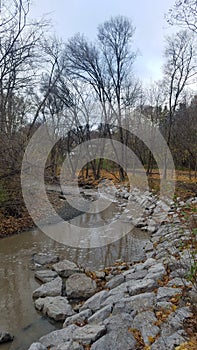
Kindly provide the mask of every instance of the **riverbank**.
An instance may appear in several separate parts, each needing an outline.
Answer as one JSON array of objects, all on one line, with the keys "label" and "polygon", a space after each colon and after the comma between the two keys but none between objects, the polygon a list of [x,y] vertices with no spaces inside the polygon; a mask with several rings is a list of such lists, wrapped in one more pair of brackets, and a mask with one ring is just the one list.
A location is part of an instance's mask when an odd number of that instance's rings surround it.
[{"label": "riverbank", "polygon": [[[5,217],[0,211],[0,238],[8,237],[14,234],[19,234],[19,233],[35,227],[35,225],[25,206],[23,206],[20,217],[7,216]],[[65,212],[67,213],[67,218],[72,218],[76,215],[75,211],[67,207],[65,209],[65,200],[61,199],[60,192],[61,191],[54,191],[48,190],[47,193],[50,202],[57,212],[60,212],[60,215],[66,215]],[[40,214],[39,212],[38,211],[37,216],[38,218]],[[42,217],[44,213],[41,213]],[[47,214],[46,212],[46,216],[47,218]]]},{"label": "riverbank", "polygon": [[[21,211],[20,217],[12,216],[6,216],[0,211],[0,238],[1,238],[22,232],[35,226],[35,225],[28,212],[24,205]],[[188,177],[188,172],[182,172],[176,171],[176,179],[174,179],[175,185],[175,194],[174,198],[176,203],[177,198],[180,202],[184,201],[186,203],[187,200],[196,196],[197,196],[197,179],[193,177],[191,181]],[[52,191],[48,189],[58,187],[57,185],[48,185],[47,195],[52,205],[57,211],[62,209],[65,204],[60,195],[60,191]],[[120,183],[118,176],[118,172],[113,174],[107,171],[102,170],[101,175],[102,179],[111,181],[117,186],[127,186],[128,182]],[[149,185],[151,189],[152,193],[156,194],[159,192],[160,184],[160,180],[159,176],[156,172],[148,177]],[[95,181],[90,170],[89,178],[84,181],[82,178],[79,178],[79,185],[83,188],[96,188],[101,180],[101,179]],[[196,208],[191,208],[187,208],[188,215],[192,215],[195,209]],[[67,213],[69,210],[68,217],[72,218],[73,212],[66,207]],[[138,183],[138,175],[136,180]]]},{"label": "riverbank", "polygon": [[140,205],[143,209],[138,217],[131,217],[127,212],[127,217],[133,224],[150,233],[150,240],[144,248],[144,259],[131,262],[118,261],[115,265],[99,271],[91,271],[81,268],[72,262],[65,260],[52,265],[47,260],[48,268],[44,272],[38,271],[36,277],[46,283],[33,292],[36,308],[47,317],[63,322],[63,328],[43,336],[28,350],[44,350],[48,349],[61,350],[65,349],[92,350],[118,349],[131,350],[141,349],[148,350],[166,350],[195,349],[197,344],[196,339],[196,273],[191,275],[195,265],[196,239],[195,231],[196,223],[195,210],[189,222],[185,210],[196,208],[197,198],[190,199],[185,202],[178,200],[179,205],[173,202],[167,204],[159,200],[149,192],[142,193],[137,189],[133,190],[131,194],[125,189],[118,190],[117,194],[136,206]]},{"label": "riverbank", "polygon": [[49,349],[60,350],[66,349],[73,350],[105,350],[110,349],[117,350],[121,349],[128,350],[142,349],[147,350],[164,350],[195,349],[197,344],[195,332],[195,313],[196,291],[193,284],[186,277],[191,264],[191,260],[187,250],[180,250],[180,244],[183,240],[188,241],[189,235],[188,231],[183,232],[180,223],[161,225],[151,236],[150,241],[144,249],[146,257],[144,261],[132,263],[117,261],[115,265],[99,271],[93,271],[83,270],[75,264],[66,260],[51,265],[50,257],[46,256],[46,262],[41,254],[36,257],[36,262],[48,265],[46,270],[36,272],[36,277],[45,282],[33,294],[36,309],[53,320],[62,321],[63,325],[62,330],[55,331],[43,336],[28,349],[31,350],[45,350]]},{"label": "riverbank", "polygon": [[[109,345],[108,341],[111,324],[111,316],[116,317],[116,312],[112,310],[117,299],[125,298],[121,313],[117,313],[116,322],[126,312],[126,320],[123,316],[121,330],[131,312],[133,319],[129,318],[129,323],[132,330],[133,349],[146,349],[154,344],[159,337],[165,334],[159,325],[155,325],[159,328],[156,336],[150,335],[153,344],[146,344],[141,332],[135,325],[134,320],[137,315],[144,312],[151,311],[156,318],[153,323],[159,321],[157,317],[163,317],[166,321],[179,307],[188,308],[190,324],[188,328],[193,331],[194,320],[192,313],[189,296],[193,285],[183,276],[191,270],[191,254],[187,255],[196,247],[191,245],[191,230],[195,226],[195,211],[197,198],[188,199],[184,202],[179,199],[175,202],[165,203],[149,192],[141,192],[137,188],[130,192],[121,187],[115,194],[118,198],[122,198],[133,208],[137,208],[137,216],[130,213],[127,208],[122,219],[150,234],[149,239],[146,245],[142,247],[144,253],[133,261],[125,260],[117,262],[116,266],[112,266],[99,271],[88,270],[77,265],[73,266],[72,259],[69,264],[69,276],[62,276],[62,269],[54,267],[50,273],[50,262],[43,266],[49,275],[44,277],[52,281],[44,281],[42,289],[33,294],[37,301],[37,309],[44,313],[45,317],[54,317],[65,322],[68,317],[79,315],[83,310],[84,299],[97,296],[100,292],[105,292],[106,299],[102,299],[104,304],[99,304],[99,308],[88,310],[88,318],[83,321],[74,318],[74,322],[66,326],[66,333],[69,326],[77,326],[73,342],[81,342],[79,349],[88,349],[101,339],[100,349],[111,348],[116,349],[114,344]],[[80,329],[92,322],[88,319],[105,308],[111,309],[110,316],[104,317],[109,320],[109,325],[102,320],[103,330],[100,335],[89,339],[90,344],[84,343],[75,339]],[[139,311],[138,309],[127,312],[127,303],[132,300],[126,298],[136,297],[139,303],[146,304],[143,293],[154,293],[150,296],[154,301],[153,305]],[[163,293],[169,290],[179,292],[176,298],[177,293],[167,297],[157,298],[158,288],[168,288],[160,291]],[[173,276],[174,271],[181,270],[186,261],[184,275]],[[188,340],[187,332],[183,334],[181,329],[179,340]],[[93,329],[89,327],[82,330],[86,336],[92,333]],[[63,349],[72,349],[72,342],[63,344]],[[169,305],[165,303],[158,309],[157,303],[166,301]],[[192,220],[188,218],[188,210],[193,213]],[[62,345],[59,344],[51,349],[62,349]],[[131,332],[127,330],[126,335],[122,329],[124,339]],[[107,337],[107,345],[102,343],[105,336]],[[126,344],[118,344],[127,350]],[[114,334],[118,333],[119,329],[114,328]],[[84,286],[80,292],[79,285]],[[36,278],[40,278],[38,270]],[[38,259],[35,263],[41,265]],[[90,297],[89,290],[94,295]],[[101,326],[99,321],[95,326]],[[173,280],[174,285],[168,284]],[[67,313],[62,313],[63,308]],[[138,321],[141,325],[142,318]],[[142,315],[149,317],[147,313]],[[175,350],[175,344],[171,349]],[[52,282],[52,286],[47,284]],[[137,207],[141,208],[140,212]]]}]

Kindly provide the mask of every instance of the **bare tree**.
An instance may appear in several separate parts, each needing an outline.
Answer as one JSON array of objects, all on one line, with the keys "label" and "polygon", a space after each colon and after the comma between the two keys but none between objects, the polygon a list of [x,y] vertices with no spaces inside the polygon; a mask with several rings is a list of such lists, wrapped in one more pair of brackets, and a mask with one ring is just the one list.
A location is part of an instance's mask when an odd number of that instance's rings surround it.
[{"label": "bare tree", "polygon": [[[131,43],[134,33],[134,29],[130,21],[122,16],[118,16],[107,21],[98,27],[98,41],[94,44],[89,42],[84,36],[78,35],[71,39],[66,47],[66,55],[68,62],[68,72],[74,77],[86,82],[92,86],[101,105],[104,119],[101,122],[108,124],[113,122],[119,126],[121,143],[123,141],[122,120],[125,115],[125,108],[130,106],[134,102],[131,98],[131,90],[134,97],[134,92],[131,86],[137,87],[132,76],[132,68],[136,55],[131,49]],[[120,168],[120,176],[124,179],[124,174],[122,168]],[[126,99],[127,92],[127,104],[125,103]],[[110,128],[108,128],[110,138]]]},{"label": "bare tree", "polygon": [[44,22],[30,23],[28,21],[29,5],[29,0],[11,0],[7,1],[2,1],[1,6],[0,44],[0,105],[1,119],[0,126],[1,130],[9,134],[19,121],[16,111],[13,114],[12,102],[15,98],[15,96],[20,96],[25,100],[25,92],[37,82],[38,64],[40,57],[40,51],[38,48],[39,42],[42,36],[43,30],[46,25]]},{"label": "bare tree", "polygon": [[183,102],[180,104],[178,109],[177,109],[175,121],[173,125],[172,132],[172,150],[176,165],[176,167],[181,169],[186,168],[189,170],[189,177],[191,180],[192,174],[192,170],[193,170],[196,178],[197,162],[197,120],[196,116],[197,104],[197,99],[195,95],[191,100],[190,96],[186,95]]},{"label": "bare tree", "polygon": [[[184,93],[186,87],[193,82],[194,77],[196,74],[196,50],[195,43],[192,36],[186,31],[181,31],[176,34],[172,36],[167,38],[165,53],[166,63],[164,66],[164,74],[163,85],[166,95],[168,112],[166,116],[165,125],[165,133],[167,145],[170,146],[172,126],[174,119],[176,110],[180,103]],[[164,173],[164,177],[166,177],[166,166],[165,166]],[[165,160],[165,165],[166,165],[167,160]]]},{"label": "bare tree", "polygon": [[136,53],[131,51],[131,41],[133,37],[135,31],[130,21],[126,18],[119,16],[120,17],[112,18],[99,26],[98,31],[98,39],[101,46],[102,54],[104,58],[104,69],[110,85],[110,89],[108,94],[106,93],[107,98],[110,98],[109,102],[113,105],[113,109],[116,114],[119,125],[121,127],[122,104],[122,100],[125,93],[126,85],[128,88],[128,84],[129,76],[131,79],[132,67],[136,57]]},{"label": "bare tree", "polygon": [[175,5],[171,8],[166,16],[167,20],[171,25],[175,24],[188,29],[196,33],[197,33],[197,1],[195,0],[175,0]]},{"label": "bare tree", "polygon": [[[154,145],[156,136],[155,133],[155,127],[160,125],[161,121],[162,121],[163,111],[163,107],[165,100],[165,96],[160,82],[156,82],[152,84],[145,91],[145,104],[141,107],[141,111],[144,116],[148,119],[150,127],[150,131],[151,137],[150,136],[151,144]],[[153,155],[150,149],[147,149],[147,153],[145,161],[147,168],[147,175],[152,174],[152,169],[154,164],[155,164],[154,160]]]},{"label": "bare tree", "polygon": [[[0,15],[1,19],[0,24],[0,142],[0,179],[4,179],[6,191],[10,192],[11,186],[14,194],[16,190],[20,193],[20,181],[19,177],[22,157],[26,141],[26,137],[25,132],[28,121],[34,110],[32,102],[32,91],[37,88],[39,80],[41,63],[41,56],[40,43],[43,36],[43,32],[47,25],[46,21],[34,22],[30,22],[28,18],[30,2],[29,0],[2,0],[1,3]],[[13,200],[14,195],[12,194],[11,206],[19,195]]]}]

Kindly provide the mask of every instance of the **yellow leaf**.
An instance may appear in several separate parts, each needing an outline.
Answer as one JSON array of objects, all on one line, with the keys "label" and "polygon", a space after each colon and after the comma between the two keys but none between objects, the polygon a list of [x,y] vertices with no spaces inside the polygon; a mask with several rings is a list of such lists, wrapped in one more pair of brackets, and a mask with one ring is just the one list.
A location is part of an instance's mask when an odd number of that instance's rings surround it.
[{"label": "yellow leaf", "polygon": [[151,336],[148,336],[148,339],[151,344],[155,341],[155,338]]},{"label": "yellow leaf", "polygon": [[172,305],[172,310],[175,311],[176,311],[177,307],[176,305]]},{"label": "yellow leaf", "polygon": [[183,343],[175,348],[175,350],[195,350],[196,348],[196,344],[195,344],[191,341]]}]

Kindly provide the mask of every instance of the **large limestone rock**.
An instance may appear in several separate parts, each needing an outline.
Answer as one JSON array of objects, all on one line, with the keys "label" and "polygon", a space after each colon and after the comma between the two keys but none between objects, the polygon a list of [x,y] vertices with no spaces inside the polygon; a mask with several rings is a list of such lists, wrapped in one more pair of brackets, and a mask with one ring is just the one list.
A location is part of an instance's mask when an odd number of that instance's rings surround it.
[{"label": "large limestone rock", "polygon": [[157,281],[153,280],[154,279],[150,279],[146,278],[148,279],[136,280],[138,281],[132,280],[128,282],[127,283],[127,289],[130,296],[131,296],[145,292],[148,292],[153,290],[153,288],[157,287]]},{"label": "large limestone rock", "polygon": [[38,288],[33,292],[33,298],[36,298],[50,296],[60,296],[62,292],[62,279],[59,277],[56,278],[50,282],[44,284]]},{"label": "large limestone rock", "polygon": [[81,344],[88,345],[94,342],[95,341],[105,333],[106,329],[106,327],[102,325],[87,325],[83,327],[79,327],[75,325],[71,325],[63,329],[55,331],[44,336],[40,338],[40,343],[44,345],[44,346],[48,348],[52,348],[55,347],[55,349],[62,350],[68,349],[71,350],[80,350],[84,348],[79,346],[79,342]]},{"label": "large limestone rock", "polygon": [[147,293],[144,293],[132,296],[132,297],[127,298],[123,298],[123,299],[118,301],[114,306],[113,310],[113,314],[116,314],[121,312],[125,312],[130,313],[135,310],[135,311],[139,312],[147,310],[153,308],[154,303],[156,298],[155,295],[155,293],[151,292]]},{"label": "large limestone rock", "polygon": [[11,341],[14,339],[14,336],[7,332],[1,331],[0,332],[0,344],[3,343]]},{"label": "large limestone rock", "polygon": [[148,337],[154,338],[159,333],[160,329],[155,324],[157,320],[154,313],[151,311],[146,311],[139,313],[135,318],[133,323],[133,327],[141,332],[145,345],[149,345],[150,343],[150,338]]},{"label": "large limestone rock", "polygon": [[125,280],[123,275],[121,274],[119,275],[118,275],[112,278],[111,280],[106,283],[105,287],[111,289],[112,289],[118,286],[122,283],[125,281],[123,280]]},{"label": "large limestone rock", "polygon": [[174,329],[177,330],[182,328],[185,320],[193,315],[189,307],[183,307],[179,309],[178,309],[173,313],[170,315],[167,321],[170,326]]},{"label": "large limestone rock", "polygon": [[72,275],[67,279],[66,284],[66,294],[68,298],[73,299],[86,299],[92,296],[96,291],[97,286],[94,280],[82,273],[77,273]]},{"label": "large limestone rock", "polygon": [[88,320],[88,318],[92,316],[92,311],[88,309],[83,311],[82,311],[72,316],[66,318],[66,319],[63,325],[63,328],[67,327],[69,325],[77,323],[78,324],[82,324]]},{"label": "large limestone rock", "polygon": [[71,325],[66,328],[60,330],[54,331],[44,336],[39,339],[40,343],[47,347],[56,347],[69,341],[72,340],[74,331],[79,329],[79,327],[75,325]]},{"label": "large limestone rock", "polygon": [[63,321],[68,317],[74,315],[75,313],[73,310],[66,297],[57,296],[55,297],[50,297],[40,298],[35,301],[35,306],[38,310],[43,312],[43,314],[57,321]]},{"label": "large limestone rock", "polygon": [[43,283],[46,283],[51,281],[57,277],[58,277],[58,276],[57,272],[53,271],[49,269],[45,270],[42,270],[35,272],[35,278],[36,278]]},{"label": "large limestone rock", "polygon": [[148,269],[153,266],[157,264],[158,263],[157,260],[153,259],[154,258],[150,258],[148,259],[143,263],[136,266],[136,270],[138,270],[138,266],[144,269]]},{"label": "large limestone rock", "polygon": [[91,323],[99,323],[103,321],[110,316],[110,315],[112,311],[113,307],[112,305],[108,305],[106,306],[100,310],[99,310],[95,313],[94,313],[88,320],[89,325]]},{"label": "large limestone rock", "polygon": [[108,295],[108,292],[104,290],[102,290],[94,295],[86,301],[83,305],[80,310],[82,311],[87,309],[91,309],[94,312],[100,309],[101,307],[101,306],[106,299]]},{"label": "large limestone rock", "polygon": [[85,326],[75,330],[73,334],[73,340],[80,342],[85,345],[88,345],[94,342],[103,335],[106,331],[106,327],[103,325],[87,325]]},{"label": "large limestone rock", "polygon": [[182,294],[182,290],[179,288],[164,287],[160,287],[158,290],[157,297],[157,301],[161,301],[168,300],[173,297],[174,297],[179,294],[180,295]]},{"label": "large limestone rock", "polygon": [[35,263],[39,265],[47,265],[55,263],[59,261],[59,257],[56,255],[41,253],[37,253],[39,254],[34,254],[33,258],[34,262]]},{"label": "large limestone rock", "polygon": [[133,319],[130,314],[122,313],[121,314],[107,318],[104,322],[106,326],[107,332],[107,334],[102,337],[92,344],[94,345],[91,346],[91,350],[111,350],[109,349],[118,350],[122,349],[127,350],[135,350],[136,348],[136,341],[131,331],[130,331]]},{"label": "large limestone rock", "polygon": [[67,260],[63,260],[53,265],[52,268],[54,270],[62,277],[68,277],[73,274],[79,272],[80,272],[80,270],[76,264],[72,262]]},{"label": "large limestone rock", "polygon": [[147,271],[145,270],[140,270],[135,272],[131,270],[127,270],[129,271],[125,271],[127,272],[124,274],[126,282],[132,280],[137,280],[142,279],[147,275]]},{"label": "large limestone rock", "polygon": [[125,292],[120,291],[118,292],[117,292],[108,296],[106,299],[106,300],[103,301],[101,305],[101,307],[104,307],[108,305],[115,304],[120,300],[121,300],[125,297],[129,295],[124,293]]},{"label": "large limestone rock", "polygon": [[185,336],[182,331],[177,331],[179,332],[174,332],[173,334],[167,337],[159,337],[153,344],[150,348],[150,350],[173,350],[179,345],[185,342],[186,340]]},{"label": "large limestone rock", "polygon": [[151,279],[160,280],[161,280],[166,273],[166,271],[164,265],[162,263],[158,263],[158,264],[151,266],[148,271],[147,278]]}]

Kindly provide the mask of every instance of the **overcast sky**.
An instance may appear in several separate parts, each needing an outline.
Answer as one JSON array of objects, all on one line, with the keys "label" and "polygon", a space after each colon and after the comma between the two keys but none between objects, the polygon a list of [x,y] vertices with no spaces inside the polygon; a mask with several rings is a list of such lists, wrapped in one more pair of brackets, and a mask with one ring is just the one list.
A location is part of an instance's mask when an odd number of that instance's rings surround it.
[{"label": "overcast sky", "polygon": [[98,25],[113,16],[122,15],[129,17],[136,28],[134,39],[134,47],[139,49],[139,54],[135,66],[136,75],[146,83],[161,78],[161,69],[163,62],[164,37],[176,29],[169,27],[164,18],[164,15],[176,0],[86,0],[33,0],[33,4],[31,12],[31,16],[34,18],[42,17],[43,14],[48,14],[52,21],[56,34],[65,40],[72,36],[78,32],[85,34],[89,38],[93,40],[96,36],[97,29]]}]

